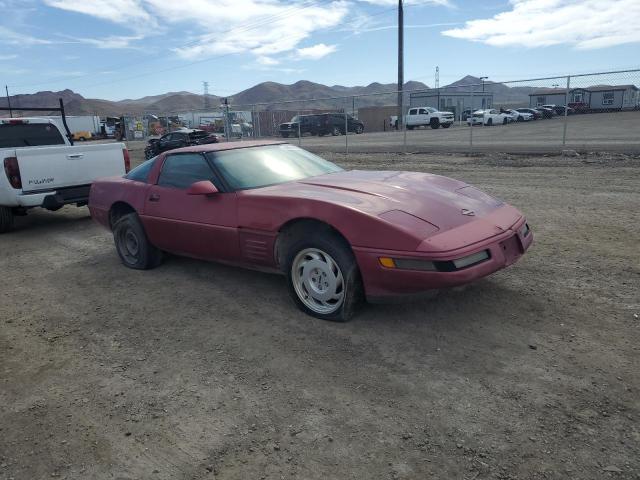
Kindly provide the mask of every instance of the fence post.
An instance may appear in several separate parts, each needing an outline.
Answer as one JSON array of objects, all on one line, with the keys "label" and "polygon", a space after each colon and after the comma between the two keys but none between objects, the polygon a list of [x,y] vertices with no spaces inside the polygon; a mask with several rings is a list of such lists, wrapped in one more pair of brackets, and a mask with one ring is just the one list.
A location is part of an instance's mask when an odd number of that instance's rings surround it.
[{"label": "fence post", "polygon": [[470,155],[474,154],[473,153],[473,131],[474,121],[473,116],[474,108],[473,104],[474,96],[474,89],[472,85],[471,87],[470,98],[471,99],[470,108],[470,116],[468,117],[470,128],[470,135],[469,139],[470,145],[469,143],[470,149]]},{"label": "fence post", "polygon": [[301,122],[300,113],[299,109],[297,114],[298,122],[297,120],[298,126],[298,141],[300,147],[301,145]]},{"label": "fence post", "polygon": [[567,77],[567,81],[565,99],[565,107],[564,118],[563,133],[562,145],[565,146],[566,144],[567,129],[568,119],[568,105],[570,85],[570,80],[571,76],[569,74]]},{"label": "fence post", "polygon": [[348,155],[348,119],[346,109],[346,104],[344,110],[345,130],[345,154]]},{"label": "fence post", "polygon": [[[403,130],[403,153],[406,154],[407,152],[407,133],[406,120],[404,117],[404,108],[403,106],[403,110],[400,111],[401,117],[398,118],[398,122],[402,122],[401,123]],[[403,103],[404,106],[404,100],[402,103]]]}]

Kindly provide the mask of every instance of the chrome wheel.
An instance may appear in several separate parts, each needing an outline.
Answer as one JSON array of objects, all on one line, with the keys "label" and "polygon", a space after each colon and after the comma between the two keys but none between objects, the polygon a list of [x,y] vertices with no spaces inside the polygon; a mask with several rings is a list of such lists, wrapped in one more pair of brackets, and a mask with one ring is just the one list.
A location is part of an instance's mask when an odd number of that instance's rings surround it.
[{"label": "chrome wheel", "polygon": [[324,251],[314,248],[310,248],[300,251],[296,256],[291,267],[291,276],[295,293],[303,304],[313,311],[320,314],[330,314],[338,310],[344,301],[346,287],[342,272],[335,260]]}]

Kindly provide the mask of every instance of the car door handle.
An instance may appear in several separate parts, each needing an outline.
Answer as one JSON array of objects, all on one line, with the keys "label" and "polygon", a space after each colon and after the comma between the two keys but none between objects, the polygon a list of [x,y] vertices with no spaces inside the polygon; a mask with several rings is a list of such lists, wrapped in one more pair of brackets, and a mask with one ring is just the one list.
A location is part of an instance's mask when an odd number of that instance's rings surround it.
[{"label": "car door handle", "polygon": [[160,200],[160,196],[157,194],[151,194],[149,198],[149,201],[152,202],[158,202]]},{"label": "car door handle", "polygon": [[67,154],[67,158],[72,159],[76,159],[81,158],[85,155],[82,153],[79,153],[75,154]]}]

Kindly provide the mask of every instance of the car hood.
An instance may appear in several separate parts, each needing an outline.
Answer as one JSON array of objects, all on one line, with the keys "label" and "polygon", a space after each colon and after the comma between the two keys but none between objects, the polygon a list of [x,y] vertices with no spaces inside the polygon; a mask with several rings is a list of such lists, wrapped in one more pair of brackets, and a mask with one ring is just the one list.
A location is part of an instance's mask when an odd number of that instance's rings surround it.
[{"label": "car hood", "polygon": [[393,171],[359,171],[355,170],[338,172],[264,188],[253,190],[254,194],[307,198],[337,204],[373,215],[379,216],[388,212],[401,211],[426,221],[438,227],[441,231],[454,228],[487,215],[502,206],[502,202],[465,183],[445,177],[424,173]]}]

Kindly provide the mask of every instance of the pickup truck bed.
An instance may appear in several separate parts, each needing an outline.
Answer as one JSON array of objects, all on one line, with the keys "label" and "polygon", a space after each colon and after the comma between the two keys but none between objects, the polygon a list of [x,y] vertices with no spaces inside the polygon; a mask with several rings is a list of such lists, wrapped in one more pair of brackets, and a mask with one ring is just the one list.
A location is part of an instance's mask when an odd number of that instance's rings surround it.
[{"label": "pickup truck bed", "polygon": [[25,118],[23,119],[0,119],[0,159],[3,163],[4,172],[0,172],[0,234],[11,229],[14,215],[24,215],[29,208],[40,207],[52,210],[56,210],[67,204],[86,205],[88,198],[91,184],[96,178],[125,174],[129,168],[129,155],[123,143],[110,143],[72,146],[53,120],[45,119]]}]

